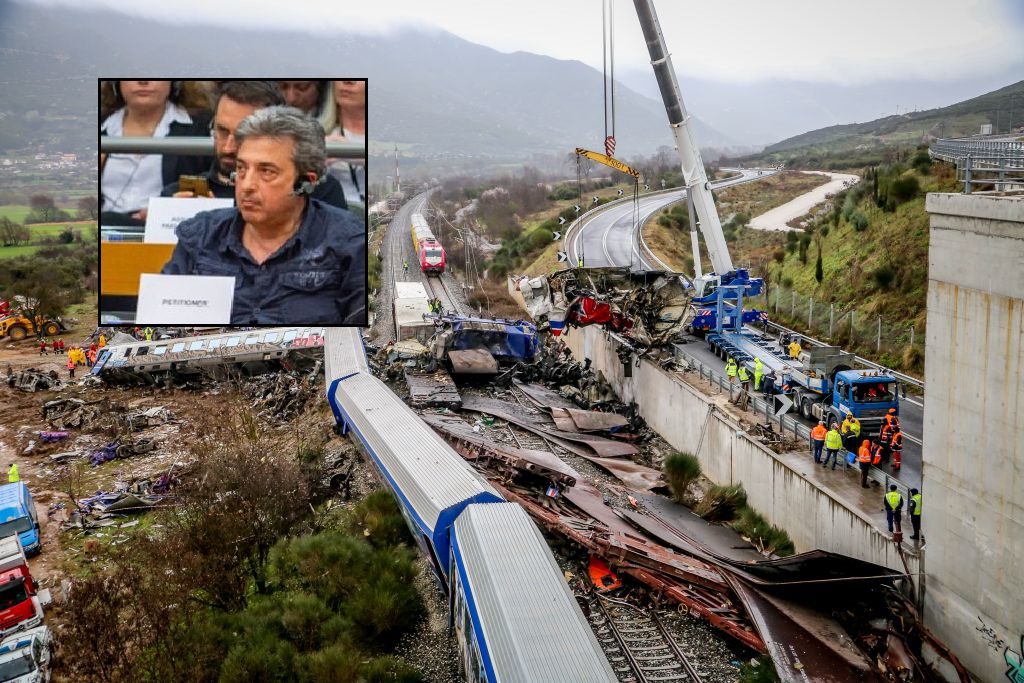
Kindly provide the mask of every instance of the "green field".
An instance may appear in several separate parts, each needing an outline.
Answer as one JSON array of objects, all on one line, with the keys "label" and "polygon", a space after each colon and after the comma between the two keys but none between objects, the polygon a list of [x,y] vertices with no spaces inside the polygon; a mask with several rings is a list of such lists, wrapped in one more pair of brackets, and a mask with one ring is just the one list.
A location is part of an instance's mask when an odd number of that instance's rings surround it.
[{"label": "green field", "polygon": [[28,227],[32,235],[33,240],[45,237],[56,237],[69,225],[75,230],[80,231],[84,236],[88,236],[90,230],[96,226],[96,221],[84,221],[82,222],[63,222],[51,223],[29,224]]},{"label": "green field", "polygon": [[40,245],[18,245],[20,246],[6,247],[0,247],[0,260],[14,258],[19,256],[30,255],[42,248]]},{"label": "green field", "polygon": [[5,217],[17,223],[23,223],[25,219],[31,211],[31,208],[27,206],[10,205],[8,206],[0,206],[0,217]]}]

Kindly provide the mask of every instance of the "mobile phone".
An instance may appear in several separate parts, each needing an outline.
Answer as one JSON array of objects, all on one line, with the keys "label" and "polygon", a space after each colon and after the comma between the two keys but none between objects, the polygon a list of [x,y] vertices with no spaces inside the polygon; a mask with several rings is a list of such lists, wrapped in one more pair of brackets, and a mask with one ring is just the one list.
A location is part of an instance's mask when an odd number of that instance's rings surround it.
[{"label": "mobile phone", "polygon": [[179,191],[192,191],[196,197],[207,197],[210,191],[208,181],[204,176],[181,175],[179,179]]}]

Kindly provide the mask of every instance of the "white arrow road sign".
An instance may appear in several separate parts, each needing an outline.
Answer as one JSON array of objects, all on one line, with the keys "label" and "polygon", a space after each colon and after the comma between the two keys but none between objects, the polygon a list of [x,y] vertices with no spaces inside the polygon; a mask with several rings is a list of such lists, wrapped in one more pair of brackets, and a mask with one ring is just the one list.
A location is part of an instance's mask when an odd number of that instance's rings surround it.
[{"label": "white arrow road sign", "polygon": [[559,251],[557,254],[557,261],[560,262],[564,262],[568,261],[568,256],[566,252]]},{"label": "white arrow road sign", "polygon": [[782,395],[777,395],[780,407],[778,409],[775,413],[775,417],[779,417],[789,411],[789,409],[793,407],[793,402],[788,396]]},{"label": "white arrow road sign", "polygon": [[622,189],[618,189],[617,192],[618,195],[621,196],[622,196],[624,192],[623,191]]},{"label": "white arrow road sign", "polygon": [[558,241],[560,239],[561,235],[561,233],[557,231],[556,230],[553,234],[554,241]]},{"label": "white arrow road sign", "polygon": [[563,225],[566,221],[565,222],[565,218],[560,216],[559,219],[559,225]]}]

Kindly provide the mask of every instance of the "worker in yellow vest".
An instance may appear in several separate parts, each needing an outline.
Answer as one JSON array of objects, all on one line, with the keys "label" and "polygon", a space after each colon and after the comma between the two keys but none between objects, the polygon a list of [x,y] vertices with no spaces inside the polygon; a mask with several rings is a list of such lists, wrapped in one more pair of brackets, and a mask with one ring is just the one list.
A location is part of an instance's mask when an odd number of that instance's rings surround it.
[{"label": "worker in yellow vest", "polygon": [[9,483],[15,483],[21,480],[20,479],[18,469],[16,463],[10,463],[9,468],[8,477]]},{"label": "worker in yellow vest", "polygon": [[902,509],[904,504],[903,496],[898,492],[897,484],[891,484],[888,491],[884,497],[884,507],[887,517],[888,532],[893,533],[895,524],[895,531],[902,533],[901,524]]},{"label": "worker in yellow vest", "polygon": [[909,537],[913,540],[918,540],[920,537],[920,532],[922,508],[922,497],[917,488],[910,488],[910,501],[908,507],[908,512],[913,528],[913,535]]},{"label": "worker in yellow vest", "polygon": [[762,362],[759,357],[755,359],[754,366],[754,391],[760,391],[762,379],[764,375]]},{"label": "worker in yellow vest", "polygon": [[730,356],[727,361],[725,369],[730,385],[734,382],[736,378],[738,369],[737,364],[734,358]]},{"label": "worker in yellow vest", "polygon": [[827,466],[831,458],[832,464],[832,469],[835,470],[838,452],[843,448],[842,438],[837,426],[834,423],[828,431],[825,438],[825,443],[826,455],[823,463],[823,467]]}]

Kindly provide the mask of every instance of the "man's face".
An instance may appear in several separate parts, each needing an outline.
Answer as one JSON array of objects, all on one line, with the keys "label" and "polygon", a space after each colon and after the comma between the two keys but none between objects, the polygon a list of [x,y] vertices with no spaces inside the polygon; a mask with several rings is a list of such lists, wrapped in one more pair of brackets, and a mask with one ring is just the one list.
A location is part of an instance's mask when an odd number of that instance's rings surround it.
[{"label": "man's face", "polygon": [[235,170],[238,150],[234,135],[241,121],[256,111],[256,106],[238,103],[226,97],[221,97],[218,104],[214,120],[214,129],[215,155],[218,172],[225,177],[229,176]]},{"label": "man's face", "polygon": [[304,112],[308,113],[315,109],[318,103],[318,90],[316,81],[278,81],[279,86],[287,105],[298,108]]},{"label": "man's face", "polygon": [[255,224],[274,223],[282,220],[294,211],[297,201],[302,201],[291,194],[296,183],[296,171],[292,157],[295,143],[287,138],[258,137],[246,139],[237,152],[235,192],[237,206],[246,222]]}]

